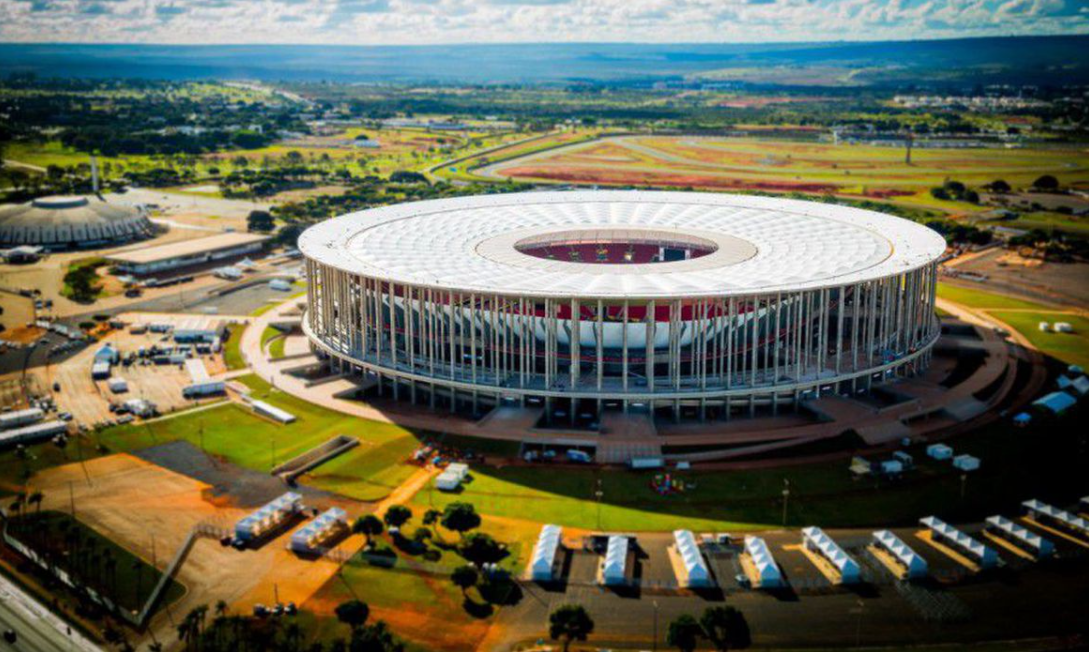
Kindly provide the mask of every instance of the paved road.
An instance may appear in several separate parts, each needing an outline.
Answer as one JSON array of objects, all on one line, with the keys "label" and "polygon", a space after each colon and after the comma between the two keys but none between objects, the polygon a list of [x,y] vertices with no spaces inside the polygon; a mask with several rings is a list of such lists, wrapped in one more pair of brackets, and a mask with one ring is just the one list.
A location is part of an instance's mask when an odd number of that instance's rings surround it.
[{"label": "paved road", "polygon": [[102,652],[100,648],[74,629],[70,629],[66,623],[5,577],[0,576],[0,630],[14,629],[19,637],[14,645],[0,639],[0,651],[17,650],[40,652],[80,650],[88,652]]}]

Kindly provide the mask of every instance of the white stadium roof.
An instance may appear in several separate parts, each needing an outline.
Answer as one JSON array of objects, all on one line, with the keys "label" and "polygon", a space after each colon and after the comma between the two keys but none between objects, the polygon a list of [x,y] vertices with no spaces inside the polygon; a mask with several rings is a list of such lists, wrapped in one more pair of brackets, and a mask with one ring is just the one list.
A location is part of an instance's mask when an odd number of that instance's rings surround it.
[{"label": "white stadium roof", "polygon": [[[300,249],[311,259],[349,272],[405,284],[475,292],[536,296],[657,298],[738,295],[812,289],[861,282],[906,272],[936,260],[946,248],[942,236],[923,226],[886,214],[830,204],[754,196],[681,192],[619,191],[549,191],[465,197],[400,204],[341,216],[308,229],[300,239]],[[649,233],[685,241],[702,240],[712,245],[713,253],[687,260],[627,265],[585,263],[543,259],[519,252],[514,243],[566,236],[608,236],[621,241],[626,233]]]}]

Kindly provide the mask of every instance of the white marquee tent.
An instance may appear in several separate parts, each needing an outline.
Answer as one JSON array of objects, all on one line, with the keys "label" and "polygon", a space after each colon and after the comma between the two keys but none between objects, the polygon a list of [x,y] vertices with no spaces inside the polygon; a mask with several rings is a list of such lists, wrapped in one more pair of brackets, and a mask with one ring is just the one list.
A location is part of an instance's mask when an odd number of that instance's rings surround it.
[{"label": "white marquee tent", "polygon": [[925,577],[928,571],[928,565],[926,561],[891,531],[881,530],[873,533],[875,545],[887,551],[901,564],[905,567],[908,579],[915,579]]},{"label": "white marquee tent", "polygon": [[751,558],[756,569],[760,588],[774,588],[783,586],[782,574],[763,538],[752,536],[745,536],[745,549]]},{"label": "white marquee tent", "polygon": [[674,534],[676,550],[682,561],[686,578],[682,578],[685,584],[690,587],[706,587],[714,585],[710,573],[700,551],[692,531],[686,530],[674,530]]},{"label": "white marquee tent", "polygon": [[998,556],[996,551],[950,525],[933,516],[920,518],[920,523],[931,530],[935,537],[955,546],[979,563],[982,569],[994,567],[998,561]]},{"label": "white marquee tent", "polygon": [[550,581],[554,579],[554,568],[556,556],[562,537],[562,528],[553,524],[546,524],[541,529],[530,563],[530,570],[531,578],[536,581]]},{"label": "white marquee tent", "polygon": [[604,584],[609,585],[623,584],[627,582],[626,573],[626,566],[629,543],[628,536],[612,535],[608,540],[606,553],[602,568],[602,577]]},{"label": "white marquee tent", "polygon": [[857,562],[852,558],[833,540],[818,527],[812,526],[802,530],[803,541],[807,548],[821,553],[840,573],[842,583],[847,584],[860,582],[860,568]]}]

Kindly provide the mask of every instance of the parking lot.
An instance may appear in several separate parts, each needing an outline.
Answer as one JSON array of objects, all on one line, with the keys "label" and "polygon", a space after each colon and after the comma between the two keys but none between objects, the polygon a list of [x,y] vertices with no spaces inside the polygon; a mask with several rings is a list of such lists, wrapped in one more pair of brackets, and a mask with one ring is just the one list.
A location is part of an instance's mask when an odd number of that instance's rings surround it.
[{"label": "parking lot", "polygon": [[[124,313],[117,318],[127,326],[111,331],[95,344],[60,362],[32,369],[28,373],[35,381],[40,390],[52,393],[60,413],[69,412],[76,423],[90,427],[118,418],[110,409],[110,404],[119,404],[129,399],[145,399],[155,404],[161,415],[218,398],[208,398],[197,401],[182,397],[182,389],[191,383],[189,374],[182,364],[155,364],[149,359],[139,357],[114,365],[110,377],[125,379],[128,391],[116,393],[109,388],[106,380],[92,380],[91,369],[95,353],[106,344],[116,348],[124,361],[143,349],[148,352],[154,347],[177,347],[170,333],[145,331],[133,334],[131,325],[155,323],[204,328],[221,319],[215,316],[174,315],[141,313]],[[192,348],[188,355],[202,360],[210,376],[224,373],[225,367],[221,353],[198,354]]]}]

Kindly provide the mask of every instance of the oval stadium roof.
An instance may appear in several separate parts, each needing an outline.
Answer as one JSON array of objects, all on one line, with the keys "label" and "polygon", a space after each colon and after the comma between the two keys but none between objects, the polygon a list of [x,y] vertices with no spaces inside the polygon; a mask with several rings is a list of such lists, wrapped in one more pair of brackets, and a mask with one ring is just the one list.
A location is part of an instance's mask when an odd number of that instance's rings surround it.
[{"label": "oval stadium roof", "polygon": [[[533,192],[464,197],[402,204],[363,211],[329,220],[308,229],[300,239],[300,248],[308,257],[343,270],[394,282],[469,292],[561,297],[644,298],[719,296],[783,292],[850,284],[907,272],[936,260],[946,248],[942,237],[927,227],[882,213],[822,203],[753,196],[683,192],[618,191]],[[691,259],[647,264],[598,264],[545,259],[522,253],[516,244],[558,238],[609,236],[615,242],[640,232],[654,238],[707,242],[714,252]]]}]

